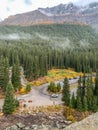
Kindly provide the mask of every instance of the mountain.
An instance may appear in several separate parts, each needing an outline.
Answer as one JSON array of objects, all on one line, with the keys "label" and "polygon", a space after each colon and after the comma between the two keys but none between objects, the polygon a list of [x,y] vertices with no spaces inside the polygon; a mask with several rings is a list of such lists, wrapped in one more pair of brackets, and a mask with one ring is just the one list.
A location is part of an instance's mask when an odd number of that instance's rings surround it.
[{"label": "mountain", "polygon": [[72,3],[68,3],[70,4],[61,4],[57,6],[55,6],[51,8],[39,8],[38,10],[46,14],[50,14],[50,16],[56,15],[55,16],[67,14],[72,14],[77,13],[80,8]]},{"label": "mountain", "polygon": [[34,10],[36,11],[33,11],[21,14],[18,14],[11,16],[4,20],[1,24],[4,25],[24,25],[22,26],[28,25],[39,24],[43,23],[47,22],[45,23],[51,22],[48,17],[48,16],[42,13],[38,10]]},{"label": "mountain", "polygon": [[85,24],[98,25],[98,3],[96,2],[92,2],[94,3],[91,3],[85,6],[78,6],[72,3],[66,4],[60,4],[60,5],[49,8],[38,8],[38,10],[33,11],[21,14],[14,15],[9,17],[0,23],[0,25],[20,25],[25,26],[37,24],[42,24],[59,23],[80,23]]},{"label": "mountain", "polygon": [[55,6],[51,8],[39,8],[37,9],[43,13],[48,14],[49,14],[53,16],[54,15],[59,16],[57,15],[61,15],[76,14],[81,14],[81,15],[85,14],[86,15],[92,13],[96,13],[94,12],[98,11],[98,3],[96,2],[92,2],[94,3],[91,3],[85,6],[79,6],[72,4],[74,3],[65,4],[61,4],[57,6]]}]

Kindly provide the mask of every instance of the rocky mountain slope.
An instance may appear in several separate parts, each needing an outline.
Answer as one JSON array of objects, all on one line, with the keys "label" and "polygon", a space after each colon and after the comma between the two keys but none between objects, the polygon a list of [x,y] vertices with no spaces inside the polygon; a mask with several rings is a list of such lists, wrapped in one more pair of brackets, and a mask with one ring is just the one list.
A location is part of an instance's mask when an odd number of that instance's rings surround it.
[{"label": "rocky mountain slope", "polygon": [[61,4],[57,6],[55,6],[51,8],[41,8],[37,9],[40,10],[40,11],[51,16],[52,15],[58,15],[56,16],[60,15],[75,14],[80,15],[78,14],[84,15],[85,13],[85,15],[89,14],[94,13],[97,11],[98,11],[98,3],[96,2],[92,3],[91,3],[85,6],[78,6],[72,3],[66,4]]},{"label": "rocky mountain slope", "polygon": [[38,10],[34,10],[36,11],[27,12],[29,13],[18,14],[11,16],[4,20],[1,24],[4,25],[30,25],[42,23],[46,21],[46,22],[50,22],[48,16],[42,13]]},{"label": "rocky mountain slope", "polygon": [[98,25],[98,3],[95,2],[88,5],[84,6],[79,6],[72,4],[74,3],[65,4],[61,4],[57,6],[50,8],[40,8],[37,10],[21,14],[19,14],[12,16],[9,17],[0,23],[0,25],[21,25],[26,26],[36,24],[43,24],[58,23],[56,22],[61,23],[81,23],[85,24]]}]

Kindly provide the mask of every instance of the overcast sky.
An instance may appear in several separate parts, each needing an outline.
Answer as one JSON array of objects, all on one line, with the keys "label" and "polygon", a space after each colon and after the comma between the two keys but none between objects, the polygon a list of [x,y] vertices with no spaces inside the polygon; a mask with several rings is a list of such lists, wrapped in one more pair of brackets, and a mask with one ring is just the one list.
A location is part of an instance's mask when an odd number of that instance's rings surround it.
[{"label": "overcast sky", "polygon": [[98,0],[0,0],[0,18],[3,19],[11,15],[13,15],[19,13],[23,13],[25,12],[34,10],[40,7],[51,7],[62,3],[65,4],[70,2],[74,2],[78,4],[83,4],[81,5],[96,1],[98,1]]}]

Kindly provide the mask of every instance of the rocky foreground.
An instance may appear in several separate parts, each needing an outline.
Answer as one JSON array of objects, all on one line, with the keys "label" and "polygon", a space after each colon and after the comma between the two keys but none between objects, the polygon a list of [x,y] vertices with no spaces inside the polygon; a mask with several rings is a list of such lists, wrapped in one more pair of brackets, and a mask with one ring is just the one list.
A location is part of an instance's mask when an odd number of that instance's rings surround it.
[{"label": "rocky foreground", "polygon": [[17,114],[13,115],[5,116],[0,117],[0,130],[34,130],[32,129],[39,130],[46,130],[50,129],[52,130],[52,128],[59,128],[57,129],[61,128],[60,129],[64,128],[72,123],[71,121],[67,121],[61,112],[59,113],[53,113],[55,114],[51,113],[53,114],[47,113],[39,112],[35,114],[19,115],[15,115]]},{"label": "rocky foreground", "polygon": [[[47,115],[43,115],[43,113],[41,113],[35,116],[33,115],[29,115],[25,117],[20,117],[16,116],[10,117],[11,116],[6,117],[6,121],[3,119],[2,118],[2,123],[0,118],[0,130],[98,130],[98,113],[93,114],[90,116],[79,122],[78,122],[71,124],[71,122],[70,121],[66,121],[61,115],[57,114],[56,114],[52,116]],[[9,126],[11,127],[3,128],[8,125],[12,120],[12,124],[13,124],[15,125]],[[17,117],[17,123],[15,124],[13,123],[15,123],[16,119]],[[8,124],[6,124],[6,122],[8,120]]]},{"label": "rocky foreground", "polygon": [[98,130],[98,112],[96,113],[91,115],[83,120],[79,122],[74,123],[69,126],[63,130]]}]

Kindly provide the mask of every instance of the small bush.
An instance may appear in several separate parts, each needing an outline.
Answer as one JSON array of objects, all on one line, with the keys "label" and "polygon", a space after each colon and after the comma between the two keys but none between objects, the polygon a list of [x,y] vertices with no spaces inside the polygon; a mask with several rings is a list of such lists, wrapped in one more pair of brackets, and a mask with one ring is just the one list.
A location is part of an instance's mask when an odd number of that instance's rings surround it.
[{"label": "small bush", "polygon": [[54,81],[53,83],[52,81],[48,87],[48,91],[51,92],[56,93],[60,92],[61,88],[60,84],[55,85]]},{"label": "small bush", "polygon": [[25,94],[26,93],[26,89],[24,87],[20,89],[20,94]]},{"label": "small bush", "polygon": [[15,99],[15,108],[19,107],[19,103],[18,99]]},{"label": "small bush", "polygon": [[27,93],[31,91],[31,86],[32,85],[28,84],[27,83],[26,90]]},{"label": "small bush", "polygon": [[67,118],[67,120],[74,122],[76,122],[76,120],[74,116],[73,115],[69,115]]}]

